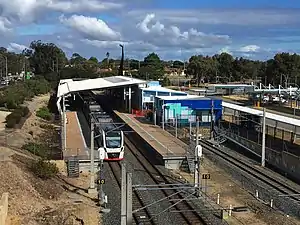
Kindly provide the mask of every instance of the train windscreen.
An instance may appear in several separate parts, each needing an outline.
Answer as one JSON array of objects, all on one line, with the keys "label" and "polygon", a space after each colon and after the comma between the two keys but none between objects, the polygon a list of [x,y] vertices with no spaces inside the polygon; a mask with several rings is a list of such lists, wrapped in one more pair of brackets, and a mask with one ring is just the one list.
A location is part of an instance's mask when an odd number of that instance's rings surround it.
[{"label": "train windscreen", "polygon": [[106,147],[111,148],[120,148],[121,146],[121,132],[119,131],[114,131],[106,133]]}]

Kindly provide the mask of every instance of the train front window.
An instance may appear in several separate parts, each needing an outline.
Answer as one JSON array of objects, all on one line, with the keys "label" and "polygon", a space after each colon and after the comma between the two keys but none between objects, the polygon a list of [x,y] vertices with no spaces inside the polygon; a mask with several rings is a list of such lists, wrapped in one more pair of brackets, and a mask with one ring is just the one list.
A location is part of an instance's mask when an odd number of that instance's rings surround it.
[{"label": "train front window", "polygon": [[119,132],[110,132],[106,133],[106,147],[111,148],[120,148],[121,146],[121,132],[117,131]]}]

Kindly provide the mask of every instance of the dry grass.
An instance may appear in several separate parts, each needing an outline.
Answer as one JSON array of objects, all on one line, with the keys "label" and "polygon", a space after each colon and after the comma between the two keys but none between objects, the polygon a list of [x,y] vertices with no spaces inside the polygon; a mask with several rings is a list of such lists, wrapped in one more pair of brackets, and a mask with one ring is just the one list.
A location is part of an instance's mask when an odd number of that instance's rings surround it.
[{"label": "dry grass", "polygon": [[[9,192],[9,208],[8,225],[72,225],[81,224],[81,219],[85,224],[92,225],[99,225],[99,209],[92,200],[81,193],[76,193],[68,190],[75,186],[79,187],[86,184],[90,181],[86,176],[82,176],[79,180],[74,179],[70,182],[72,186],[63,181],[67,180],[66,175],[64,161],[56,161],[61,173],[58,178],[47,180],[41,180],[34,175],[29,168],[32,161],[36,159],[35,156],[21,149],[22,145],[27,142],[40,137],[46,129],[39,126],[44,123],[41,119],[36,117],[34,112],[48,101],[49,96],[45,95],[36,98],[28,104],[29,109],[33,112],[20,130],[11,130],[8,132],[0,134],[0,162],[0,195],[4,192]],[[28,131],[33,131],[33,135]]]}]

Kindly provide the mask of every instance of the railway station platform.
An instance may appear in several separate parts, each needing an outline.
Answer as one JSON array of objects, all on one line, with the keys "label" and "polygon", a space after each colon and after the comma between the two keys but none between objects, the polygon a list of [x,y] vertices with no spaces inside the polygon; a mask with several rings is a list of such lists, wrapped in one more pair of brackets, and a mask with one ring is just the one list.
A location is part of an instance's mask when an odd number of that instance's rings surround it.
[{"label": "railway station platform", "polygon": [[126,113],[122,113],[118,111],[114,110],[114,113],[123,121],[133,130],[145,141],[155,150],[164,162],[165,167],[169,169],[179,169],[183,161],[186,157],[186,144],[181,141],[168,132],[162,129],[158,126],[152,125],[154,124],[147,123],[146,119],[141,117],[137,117],[134,115]]},{"label": "railway station platform", "polygon": [[63,150],[63,156],[64,160],[68,160],[68,159],[73,157],[76,156],[81,159],[88,159],[89,155],[89,150],[88,152],[87,147],[81,128],[81,126],[78,119],[77,112],[71,111],[67,111],[69,112],[66,112],[67,121],[66,128],[66,148],[64,152]]}]

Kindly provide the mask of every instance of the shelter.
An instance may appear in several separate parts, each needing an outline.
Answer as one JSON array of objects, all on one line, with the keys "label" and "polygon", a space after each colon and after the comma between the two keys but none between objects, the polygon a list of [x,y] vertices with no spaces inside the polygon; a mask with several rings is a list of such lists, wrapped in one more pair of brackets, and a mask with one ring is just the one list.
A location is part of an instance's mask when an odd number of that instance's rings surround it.
[{"label": "shelter", "polygon": [[[132,87],[139,86],[144,87],[147,82],[143,80],[137,79],[131,77],[119,76],[113,76],[111,77],[100,78],[90,79],[84,79],[80,80],[70,79],[60,80],[58,87],[57,94],[57,106],[59,111],[62,116],[62,126],[63,130],[62,132],[62,137],[63,149],[67,148],[66,147],[66,128],[67,124],[66,113],[66,97],[73,95],[75,99],[75,93],[77,92],[91,90],[100,90],[118,88],[124,88],[124,102],[128,103],[128,111],[131,112],[131,101]],[[62,109],[61,106],[61,100],[62,102]]]}]

